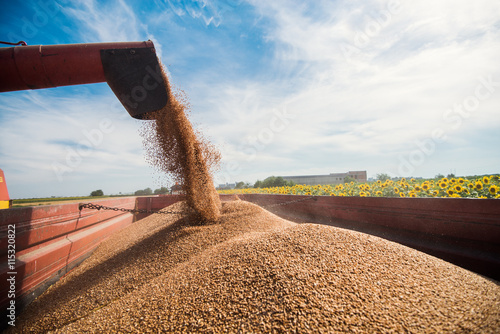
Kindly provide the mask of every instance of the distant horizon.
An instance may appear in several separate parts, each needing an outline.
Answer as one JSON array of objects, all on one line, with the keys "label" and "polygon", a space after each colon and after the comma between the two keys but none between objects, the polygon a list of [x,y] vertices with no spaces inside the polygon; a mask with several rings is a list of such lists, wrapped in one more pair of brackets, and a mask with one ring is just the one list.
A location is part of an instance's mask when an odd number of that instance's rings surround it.
[{"label": "distant horizon", "polygon": [[[443,175],[443,177],[447,177],[454,173],[449,173],[445,174],[441,173],[438,173],[433,177],[413,176],[415,175],[409,176],[399,176],[391,177],[391,179],[399,179],[403,178],[408,179],[414,178],[415,179],[434,179],[438,177],[438,175]],[[456,175],[453,177],[460,178],[479,177],[495,175],[500,175],[500,172],[496,173],[489,173],[470,175]],[[253,181],[251,181],[239,180],[235,182],[231,182],[231,184],[234,184],[238,182],[246,182],[253,183],[253,184],[258,181],[263,181],[265,178],[257,180]],[[371,179],[377,180],[376,174],[375,176],[369,176],[368,174],[367,178],[368,182]],[[267,177],[271,177],[273,176],[277,177],[285,177],[285,175],[271,175]],[[304,175],[307,176],[311,176],[328,175],[330,174],[319,174],[315,175]],[[291,175],[288,177],[297,176],[303,176],[301,175]],[[381,174],[385,174],[383,173],[378,173]]]},{"label": "distant horizon", "polygon": [[[28,197],[16,198],[10,197],[11,200],[33,199],[54,198],[79,197],[91,197],[89,192],[87,195],[83,194],[76,194],[72,195],[64,196],[51,195],[43,197]],[[154,192],[156,190],[161,188],[144,187],[146,188],[137,189],[132,191],[116,193],[107,193],[103,188],[104,197],[109,196],[138,196],[133,194],[139,190],[143,190],[149,188]],[[466,178],[481,177],[495,175],[500,175],[500,171],[499,173],[489,173],[473,175],[455,175],[454,178]],[[412,178],[416,180],[436,179],[439,174],[435,174],[437,175],[434,177],[409,176],[403,177],[391,177],[392,180],[404,178],[408,180]],[[237,180],[239,181],[228,183],[229,184],[235,184],[239,182],[249,183],[253,185],[260,180],[251,181]],[[373,182],[377,180],[376,176],[372,177],[368,176],[367,178],[367,182]],[[440,174],[444,177],[449,177],[450,173],[446,174]],[[219,187],[224,184],[213,184],[217,188]],[[264,178],[259,181],[262,181],[266,178]],[[273,174],[268,177],[274,176]],[[278,175],[274,177],[279,177]],[[170,187],[167,188],[170,189]]]}]

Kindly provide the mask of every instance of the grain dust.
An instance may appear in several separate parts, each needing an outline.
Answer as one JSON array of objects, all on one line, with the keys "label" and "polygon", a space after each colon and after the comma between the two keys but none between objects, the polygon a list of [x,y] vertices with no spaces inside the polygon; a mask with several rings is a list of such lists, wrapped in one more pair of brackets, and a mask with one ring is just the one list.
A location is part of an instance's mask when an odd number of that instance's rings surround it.
[{"label": "grain dust", "polygon": [[[36,299],[21,316],[12,332],[97,333],[128,332],[141,333],[154,332],[217,333],[221,332],[280,333],[308,332],[351,333],[392,332],[430,333],[445,332],[497,333],[500,329],[500,286],[480,276],[418,251],[377,237],[329,226],[310,224],[296,224],[282,219],[253,204],[243,201],[223,202],[219,224],[199,225],[198,215],[184,216],[153,215],[128,227],[101,244],[91,257]],[[178,203],[168,209],[182,210],[183,203]]]}]

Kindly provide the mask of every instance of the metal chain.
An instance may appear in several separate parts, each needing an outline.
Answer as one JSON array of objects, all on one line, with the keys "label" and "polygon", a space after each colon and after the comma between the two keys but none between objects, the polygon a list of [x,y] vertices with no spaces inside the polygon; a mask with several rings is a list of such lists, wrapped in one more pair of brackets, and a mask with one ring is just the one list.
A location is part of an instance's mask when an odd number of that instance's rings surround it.
[{"label": "metal chain", "polygon": [[[127,209],[123,208],[111,207],[90,203],[80,203],[79,208],[80,212],[84,208],[100,210],[107,210],[137,213],[163,214],[183,214],[186,212],[176,211],[163,211],[157,210],[135,209]],[[262,206],[262,208],[269,208],[278,206],[282,206],[294,203],[296,203],[312,199],[316,201],[317,199],[314,195],[309,197],[300,199],[281,203],[273,204]]]},{"label": "metal chain", "polygon": [[130,209],[111,207],[90,203],[83,203],[79,205],[79,209],[80,211],[84,208],[94,209],[99,210],[107,210],[118,211],[136,213],[167,214],[183,214],[186,212],[176,211],[163,211],[157,210],[135,209]]},{"label": "metal chain", "polygon": [[0,41],[0,44],[12,45],[17,46],[15,45],[20,45],[27,46],[27,43],[24,41],[20,41],[16,43],[8,42],[4,41]]}]

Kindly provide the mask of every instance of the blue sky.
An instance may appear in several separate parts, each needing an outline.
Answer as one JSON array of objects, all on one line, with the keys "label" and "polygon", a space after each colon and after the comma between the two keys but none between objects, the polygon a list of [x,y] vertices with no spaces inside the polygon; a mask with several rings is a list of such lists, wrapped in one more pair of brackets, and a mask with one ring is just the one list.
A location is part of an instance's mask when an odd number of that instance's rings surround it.
[{"label": "blue sky", "polygon": [[[434,177],[437,173],[464,175],[498,173],[500,164],[498,145],[500,141],[500,2],[495,0],[389,1],[367,0],[309,1],[220,0],[185,1],[163,0],[150,1],[39,0],[3,2],[0,17],[0,40],[24,40],[31,45],[153,40],[174,86],[184,91],[191,103],[190,120],[222,151],[223,163],[215,178],[216,183],[243,181],[253,182],[271,175],[303,175],[365,170],[370,177],[382,172],[397,176]],[[0,168],[4,170],[11,198],[83,195],[100,188],[107,194],[128,193],[148,187],[155,189],[169,184],[169,179],[156,172],[145,162],[140,132],[141,122],[128,116],[106,84],[96,84],[0,94]]]}]

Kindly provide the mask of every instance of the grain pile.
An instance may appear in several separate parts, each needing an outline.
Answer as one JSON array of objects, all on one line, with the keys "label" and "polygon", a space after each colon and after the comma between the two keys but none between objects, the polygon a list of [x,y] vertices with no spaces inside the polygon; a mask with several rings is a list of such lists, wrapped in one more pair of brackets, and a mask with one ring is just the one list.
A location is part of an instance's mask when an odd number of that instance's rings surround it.
[{"label": "grain pile", "polygon": [[217,149],[202,137],[200,133],[195,133],[190,122],[187,117],[189,103],[178,94],[173,94],[167,75],[162,71],[163,78],[167,86],[168,102],[164,108],[148,115],[149,121],[145,122],[141,130],[147,161],[158,170],[172,176],[175,181],[182,185],[188,205],[196,211],[204,222],[216,222],[220,215],[220,201],[212,180],[211,168],[216,168],[221,157]]},{"label": "grain pile", "polygon": [[[63,278],[29,306],[12,330],[20,332],[92,333],[131,332],[262,332],[451,332],[498,333],[500,329],[500,286],[475,274],[412,249],[373,236],[328,226],[309,224],[295,224],[279,218],[257,206],[243,201],[223,202],[219,224],[200,225],[197,216],[150,216],[123,230],[103,243],[87,261]],[[170,209],[180,210],[184,204],[178,203]]]}]

